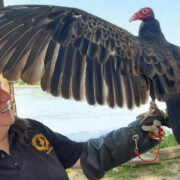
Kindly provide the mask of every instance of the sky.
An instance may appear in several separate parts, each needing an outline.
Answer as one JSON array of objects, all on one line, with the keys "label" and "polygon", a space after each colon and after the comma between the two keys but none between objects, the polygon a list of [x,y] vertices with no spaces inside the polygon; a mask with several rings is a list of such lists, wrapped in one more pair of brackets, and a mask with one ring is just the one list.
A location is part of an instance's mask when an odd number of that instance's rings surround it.
[{"label": "sky", "polygon": [[140,23],[140,21],[129,23],[129,18],[136,12],[140,9],[144,7],[150,7],[154,10],[155,16],[160,22],[162,30],[167,40],[172,43],[180,46],[180,9],[179,11],[180,4],[180,0],[124,0],[4,0],[5,6],[12,5],[34,4],[51,5],[71,7],[75,7],[86,11],[102,18],[132,33],[137,36]]}]

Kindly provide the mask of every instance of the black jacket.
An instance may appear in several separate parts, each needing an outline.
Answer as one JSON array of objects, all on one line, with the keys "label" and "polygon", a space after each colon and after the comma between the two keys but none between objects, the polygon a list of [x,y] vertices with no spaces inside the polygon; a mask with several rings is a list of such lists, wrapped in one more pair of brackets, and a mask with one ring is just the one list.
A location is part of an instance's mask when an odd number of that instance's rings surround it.
[{"label": "black jacket", "polygon": [[79,143],[72,141],[66,137],[58,133],[54,132],[47,127],[40,123],[34,120],[28,120],[29,123],[33,131],[31,138],[30,136],[31,145],[26,147],[21,145],[18,140],[17,136],[13,128],[10,128],[9,134],[10,140],[10,155],[1,150],[0,151],[0,180],[41,180],[39,179],[48,180],[67,180],[68,178],[65,169],[71,167],[80,157],[83,151],[84,143]]}]

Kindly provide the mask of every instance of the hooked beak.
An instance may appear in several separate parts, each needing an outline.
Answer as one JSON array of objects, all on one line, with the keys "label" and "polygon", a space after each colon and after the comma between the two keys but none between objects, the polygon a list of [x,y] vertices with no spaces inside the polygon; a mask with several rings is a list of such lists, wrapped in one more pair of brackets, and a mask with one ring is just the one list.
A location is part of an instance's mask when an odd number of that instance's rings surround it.
[{"label": "hooked beak", "polygon": [[130,22],[134,21],[134,16],[133,16],[129,19],[129,23],[132,23]]},{"label": "hooked beak", "polygon": [[133,15],[129,20],[130,24],[133,20],[134,21],[139,19],[138,13],[137,13]]},{"label": "hooked beak", "polygon": [[140,19],[140,15],[139,11],[133,15],[129,20],[130,24],[132,21],[139,20]]}]

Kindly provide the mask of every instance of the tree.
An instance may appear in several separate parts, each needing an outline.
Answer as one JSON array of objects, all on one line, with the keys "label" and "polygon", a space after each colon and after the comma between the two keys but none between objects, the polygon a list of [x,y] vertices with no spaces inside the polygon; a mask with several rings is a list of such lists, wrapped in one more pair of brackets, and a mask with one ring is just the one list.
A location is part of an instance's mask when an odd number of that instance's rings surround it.
[{"label": "tree", "polygon": [[[1,75],[0,74],[0,79],[3,89],[5,89],[7,91],[11,94],[11,100],[9,101],[9,105],[14,115],[17,115],[16,106],[14,93],[14,89],[13,82],[9,82]],[[4,0],[0,0],[0,8],[3,7],[4,7]]]}]

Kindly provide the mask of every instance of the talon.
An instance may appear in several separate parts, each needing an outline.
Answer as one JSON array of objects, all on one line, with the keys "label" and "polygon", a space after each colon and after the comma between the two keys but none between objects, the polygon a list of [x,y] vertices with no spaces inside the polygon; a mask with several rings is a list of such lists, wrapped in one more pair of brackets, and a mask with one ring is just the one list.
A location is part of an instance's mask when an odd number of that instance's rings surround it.
[{"label": "talon", "polygon": [[159,109],[156,103],[152,100],[150,103],[149,111],[141,115],[143,115],[144,116],[142,120],[140,122],[141,124],[147,119],[150,117],[153,117],[160,116],[164,118],[167,118],[168,116],[167,109],[165,112]]},{"label": "talon", "polygon": [[156,116],[160,111],[158,107],[154,101],[152,100],[150,103],[149,111],[148,112],[144,114],[144,118],[141,120],[141,124],[142,123],[147,119],[150,117]]}]

